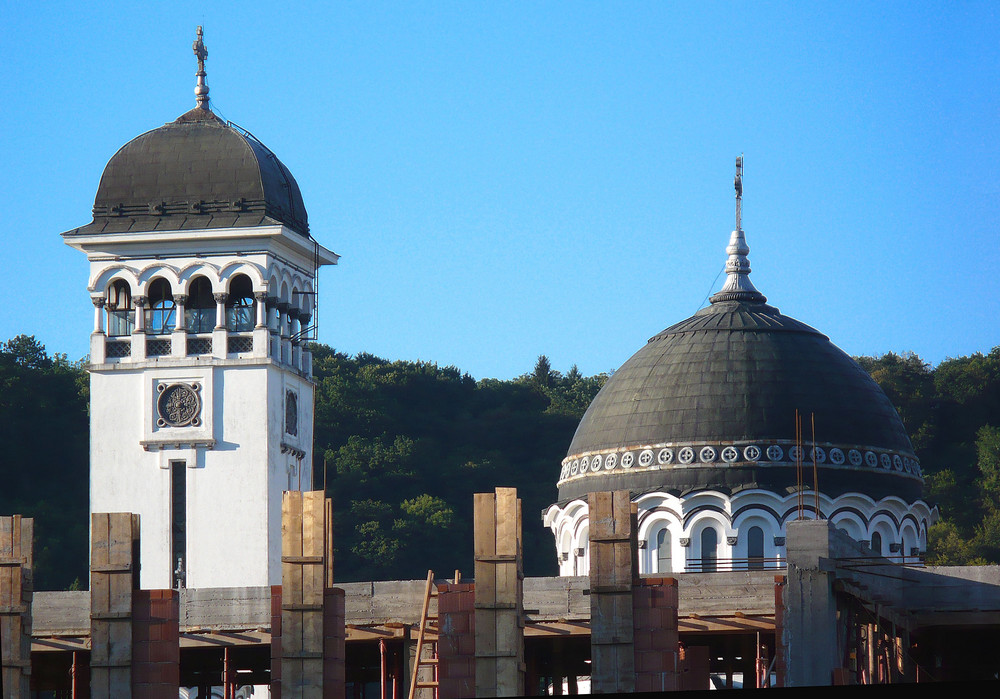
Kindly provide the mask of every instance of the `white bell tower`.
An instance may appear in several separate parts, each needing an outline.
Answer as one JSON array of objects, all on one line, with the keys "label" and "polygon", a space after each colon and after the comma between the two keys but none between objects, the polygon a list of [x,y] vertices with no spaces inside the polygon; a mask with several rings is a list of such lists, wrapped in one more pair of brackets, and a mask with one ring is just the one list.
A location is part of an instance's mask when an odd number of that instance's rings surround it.
[{"label": "white bell tower", "polygon": [[142,588],[260,586],[280,583],[281,491],[312,489],[314,383],[311,377],[311,356],[304,345],[314,327],[318,268],[337,262],[338,256],[312,240],[298,184],[277,157],[251,134],[218,118],[209,108],[203,61],[207,56],[200,29],[194,47],[199,64],[196,107],[173,122],[135,138],[116,153],[104,171],[95,202],[93,223],[62,234],[67,244],[87,254],[90,265],[88,288],[96,310],[91,341],[91,512],[131,512],[140,514]]}]

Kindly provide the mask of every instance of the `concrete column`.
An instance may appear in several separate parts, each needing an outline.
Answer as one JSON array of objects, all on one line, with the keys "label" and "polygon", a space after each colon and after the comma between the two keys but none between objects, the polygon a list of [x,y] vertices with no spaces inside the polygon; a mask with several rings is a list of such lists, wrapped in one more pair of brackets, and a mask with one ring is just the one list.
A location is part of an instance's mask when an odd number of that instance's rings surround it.
[{"label": "concrete column", "polygon": [[147,304],[147,298],[142,296],[138,296],[133,299],[133,303],[135,310],[135,333],[141,333],[145,332],[145,308]]},{"label": "concrete column", "polygon": [[175,295],[173,298],[175,305],[175,326],[171,336],[172,341],[171,346],[171,355],[175,357],[185,357],[187,353],[186,307],[188,296],[184,295]]},{"label": "concrete column", "polygon": [[267,324],[267,319],[266,292],[255,292],[254,295],[255,302],[256,328],[266,328]]},{"label": "concrete column", "polygon": [[821,569],[821,562],[831,558],[830,525],[826,520],[800,520],[787,523],[786,547],[788,559],[787,580],[783,593],[784,599],[782,641],[786,666],[785,686],[831,686],[834,669],[840,666],[837,637],[836,603],[832,585],[833,575]]},{"label": "concrete column", "polygon": [[216,329],[222,329],[226,328],[226,309],[225,305],[228,297],[228,295],[224,293],[214,293],[213,296],[216,303]]},{"label": "concrete column", "polygon": [[186,304],[188,300],[188,295],[174,295],[173,298],[175,305],[175,331],[186,331]]}]

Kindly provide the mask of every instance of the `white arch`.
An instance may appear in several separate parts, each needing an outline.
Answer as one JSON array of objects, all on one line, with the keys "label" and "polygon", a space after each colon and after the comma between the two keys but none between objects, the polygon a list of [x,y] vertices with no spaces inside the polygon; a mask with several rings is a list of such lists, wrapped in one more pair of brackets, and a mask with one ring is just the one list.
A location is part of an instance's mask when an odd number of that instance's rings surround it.
[{"label": "white arch", "polygon": [[129,285],[130,290],[133,295],[138,295],[139,284],[138,271],[133,267],[123,265],[105,268],[92,281],[88,289],[91,292],[99,291],[106,294],[107,290],[114,281],[120,279],[126,281]]},{"label": "white arch", "polygon": [[228,293],[231,285],[232,279],[236,276],[242,274],[248,277],[251,281],[253,292],[265,291],[264,272],[261,266],[246,260],[238,260],[226,264],[219,271],[220,284],[225,292]]},{"label": "white arch", "polygon": [[208,279],[212,287],[213,293],[218,293],[223,291],[220,283],[218,267],[211,263],[201,261],[192,263],[181,269],[178,276],[180,284],[181,293],[187,295],[189,291],[192,281],[198,276],[202,276]]}]

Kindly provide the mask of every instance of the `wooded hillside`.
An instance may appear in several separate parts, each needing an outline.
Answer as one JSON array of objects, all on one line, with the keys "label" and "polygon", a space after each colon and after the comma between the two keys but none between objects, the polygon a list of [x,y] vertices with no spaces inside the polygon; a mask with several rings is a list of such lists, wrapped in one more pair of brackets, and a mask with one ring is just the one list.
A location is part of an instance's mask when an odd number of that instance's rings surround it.
[{"label": "wooded hillside", "polygon": [[[553,541],[540,522],[542,509],[556,500],[555,481],[577,423],[607,376],[584,377],[575,368],[561,375],[541,356],[533,370],[513,380],[475,379],[455,368],[424,362],[388,361],[366,353],[351,357],[319,344],[313,348],[317,393],[315,443],[317,488],[324,483],[335,504],[337,578],[342,581],[420,577],[428,567],[444,573],[470,565],[472,548],[471,517],[472,493],[500,486],[517,486],[524,506],[526,575],[551,575],[557,573]],[[33,337],[19,336],[0,346],[0,438],[5,446],[0,511],[36,517],[36,589],[64,589],[76,583],[87,587],[88,489],[87,378],[82,363],[70,363],[64,355],[49,355]],[[930,561],[946,563],[1000,562],[1000,346],[989,353],[948,360],[933,369],[913,354],[858,358],[897,405],[927,475],[926,500],[939,503],[945,518],[932,531]]]}]

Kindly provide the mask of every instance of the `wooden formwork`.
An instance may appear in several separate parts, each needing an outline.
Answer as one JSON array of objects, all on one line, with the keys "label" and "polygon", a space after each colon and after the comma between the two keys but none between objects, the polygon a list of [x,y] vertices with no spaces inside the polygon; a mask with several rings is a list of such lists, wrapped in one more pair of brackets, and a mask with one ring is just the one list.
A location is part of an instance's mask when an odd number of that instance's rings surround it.
[{"label": "wooden formwork", "polygon": [[525,690],[522,536],[522,521],[521,502],[515,488],[497,488],[494,493],[476,493],[474,502],[476,697],[524,695]]},{"label": "wooden formwork", "polygon": [[91,696],[96,699],[130,696],[132,689],[132,622],[133,590],[138,587],[139,516],[129,513],[92,513],[91,518],[92,545],[91,560],[91,660]]},{"label": "wooden formwork", "polygon": [[2,649],[2,685],[4,697],[25,699],[29,697],[31,666],[30,658],[33,548],[32,549],[33,520],[16,515],[0,517],[0,645]]},{"label": "wooden formwork", "polygon": [[[280,648],[280,672],[278,684],[281,696],[308,699],[344,695],[343,674],[326,661],[325,647],[343,663],[343,613],[342,592],[339,596],[330,594],[333,575],[331,500],[326,499],[323,491],[299,492],[284,492],[282,504],[282,566]],[[324,614],[326,599],[332,604],[339,602],[340,613]],[[325,617],[329,617],[326,626],[339,624],[341,629],[324,628]],[[324,676],[333,681],[325,684]]]},{"label": "wooden formwork", "polygon": [[592,492],[588,495],[589,517],[592,689],[596,693],[635,692],[635,671],[633,603],[633,586],[638,583],[636,525],[637,511],[628,491]]}]

